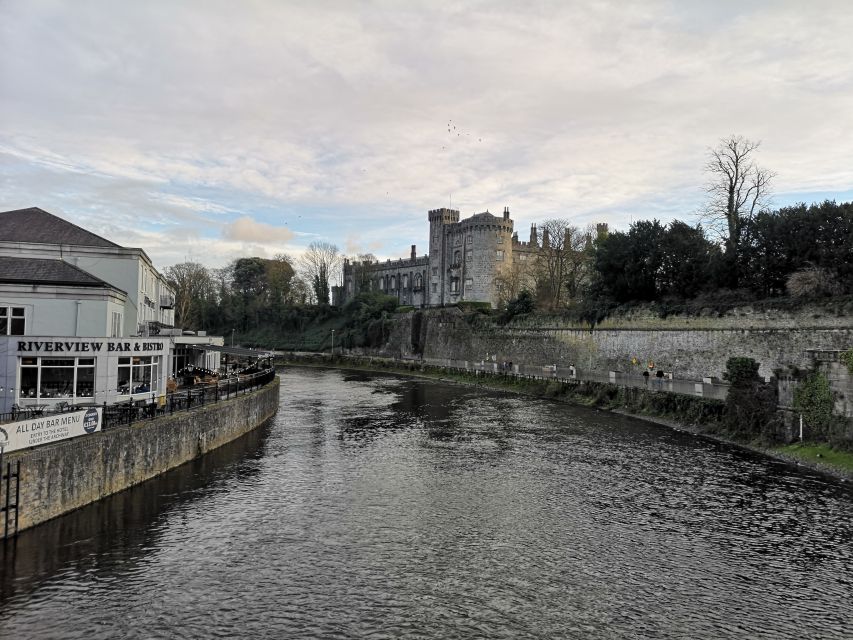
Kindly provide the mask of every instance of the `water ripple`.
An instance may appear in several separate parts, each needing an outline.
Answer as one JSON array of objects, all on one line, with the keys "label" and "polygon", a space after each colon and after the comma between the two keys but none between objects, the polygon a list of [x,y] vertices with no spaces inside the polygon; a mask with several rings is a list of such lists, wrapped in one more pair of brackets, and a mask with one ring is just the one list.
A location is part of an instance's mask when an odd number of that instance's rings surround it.
[{"label": "water ripple", "polygon": [[853,498],[848,488],[807,472],[731,448],[626,418],[529,399],[391,377],[329,371],[293,370],[283,374],[282,405],[274,423],[243,440],[147,484],[21,535],[14,554],[5,554],[0,582],[0,637],[111,638],[551,638],[849,638],[853,592]]}]

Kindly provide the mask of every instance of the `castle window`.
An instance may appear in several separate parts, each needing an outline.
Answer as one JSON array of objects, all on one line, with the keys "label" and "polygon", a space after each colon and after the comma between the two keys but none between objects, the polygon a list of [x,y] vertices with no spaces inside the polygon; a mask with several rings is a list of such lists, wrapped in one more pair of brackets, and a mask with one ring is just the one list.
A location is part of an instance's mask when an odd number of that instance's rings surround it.
[{"label": "castle window", "polygon": [[415,289],[421,289],[422,287],[422,278],[420,274],[415,275]]},{"label": "castle window", "polygon": [[437,267],[433,267],[432,270],[432,274],[433,276],[437,276],[438,274],[438,269]]},{"label": "castle window", "polygon": [[502,250],[497,250],[496,253],[496,261],[503,261],[504,257],[504,251]]},{"label": "castle window", "polygon": [[473,237],[474,236],[470,235],[468,236],[467,237],[467,244],[472,244],[473,242]]},{"label": "castle window", "polygon": [[403,274],[402,279],[402,286],[404,289],[409,287],[408,275]]},{"label": "castle window", "polygon": [[474,286],[473,285],[473,279],[471,278],[466,278],[465,283],[466,288]]},{"label": "castle window", "polygon": [[461,259],[461,255],[460,251],[456,251],[455,250],[453,263],[456,265],[460,264]]},{"label": "castle window", "polygon": [[466,254],[466,262],[471,262],[472,258],[472,251],[467,251]]},{"label": "castle window", "polygon": [[389,289],[391,290],[395,290],[396,288],[396,278],[395,276],[391,276]]},{"label": "castle window", "polygon": [[432,292],[435,293],[437,292],[437,283],[432,283]]},{"label": "castle window", "polygon": [[459,290],[459,279],[457,278],[452,278],[450,282],[450,289],[451,293],[457,293]]},{"label": "castle window", "polygon": [[385,288],[384,283],[384,279],[382,278],[381,277],[378,281],[378,287],[380,291],[383,291]]},{"label": "castle window", "polygon": [[499,233],[497,235],[497,243],[501,244],[502,243],[504,242],[503,236]]}]

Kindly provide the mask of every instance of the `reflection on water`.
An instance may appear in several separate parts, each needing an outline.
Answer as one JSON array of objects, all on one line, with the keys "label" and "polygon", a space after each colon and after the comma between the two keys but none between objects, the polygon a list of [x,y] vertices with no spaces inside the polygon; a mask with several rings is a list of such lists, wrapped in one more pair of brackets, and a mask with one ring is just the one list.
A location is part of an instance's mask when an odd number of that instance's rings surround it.
[{"label": "reflection on water", "polygon": [[282,406],[273,424],[222,450],[146,484],[21,535],[13,552],[3,554],[0,584],[0,636],[96,638],[205,637],[561,637],[758,638],[850,637],[850,604],[853,593],[853,493],[842,484],[729,447],[618,416],[474,389],[389,377],[331,371],[289,370],[283,376]]}]

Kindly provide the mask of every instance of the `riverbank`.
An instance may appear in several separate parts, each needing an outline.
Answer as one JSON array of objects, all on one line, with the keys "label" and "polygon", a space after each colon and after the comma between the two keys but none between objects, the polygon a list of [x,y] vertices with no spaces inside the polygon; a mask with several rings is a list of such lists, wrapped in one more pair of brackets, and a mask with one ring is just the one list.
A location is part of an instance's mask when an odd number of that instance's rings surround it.
[{"label": "riverbank", "polygon": [[16,530],[22,531],[141,483],[203,455],[257,428],[276,414],[279,403],[279,380],[276,376],[270,383],[253,391],[184,411],[110,428],[91,434],[10,453],[4,457],[12,469],[20,463],[20,486],[11,492],[20,506]]},{"label": "riverbank", "polygon": [[348,369],[395,374],[442,381],[503,391],[613,412],[746,449],[790,464],[802,466],[842,481],[853,481],[853,453],[834,450],[824,443],[798,443],[770,447],[755,443],[737,442],[719,432],[725,409],[724,401],[694,397],[662,391],[622,387],[607,383],[550,379],[543,377],[518,377],[501,373],[491,374],[476,371],[466,372],[448,368],[428,365],[415,361],[407,363],[385,358],[332,356],[323,354],[303,354],[290,356],[279,360],[278,364]]}]

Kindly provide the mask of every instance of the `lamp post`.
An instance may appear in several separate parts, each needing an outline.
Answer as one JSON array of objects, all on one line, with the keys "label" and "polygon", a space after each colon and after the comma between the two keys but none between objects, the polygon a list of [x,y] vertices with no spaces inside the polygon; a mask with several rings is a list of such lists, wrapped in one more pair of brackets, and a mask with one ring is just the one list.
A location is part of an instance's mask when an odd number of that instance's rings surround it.
[{"label": "lamp post", "polygon": [[335,331],[333,328],[331,331],[331,337],[332,345],[331,352],[333,356],[334,354],[334,343]]},{"label": "lamp post", "polygon": [[234,336],[235,330],[236,329],[232,328],[231,343],[231,347],[235,346],[234,345]]}]

